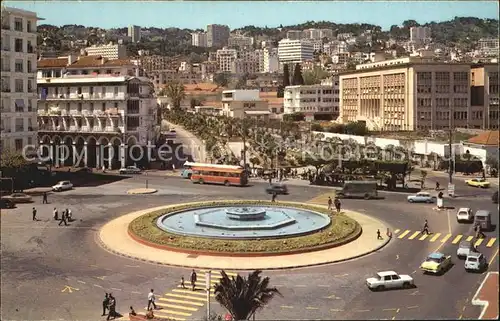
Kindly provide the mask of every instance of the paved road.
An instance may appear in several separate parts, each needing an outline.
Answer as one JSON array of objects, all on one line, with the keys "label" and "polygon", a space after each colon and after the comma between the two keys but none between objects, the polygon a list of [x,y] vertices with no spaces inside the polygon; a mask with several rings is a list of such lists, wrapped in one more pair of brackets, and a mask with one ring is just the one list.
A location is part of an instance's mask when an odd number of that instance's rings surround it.
[{"label": "paved road", "polygon": [[[216,186],[200,186],[178,178],[148,177],[150,187],[159,188],[159,195],[123,197],[127,189],[145,184],[145,176],[137,176],[125,180],[96,188],[81,188],[51,196],[48,205],[36,204],[41,222],[31,222],[31,204],[21,205],[16,209],[3,211],[1,217],[2,316],[3,320],[27,320],[58,319],[69,320],[98,319],[104,291],[112,292],[117,296],[119,312],[125,313],[131,304],[139,311],[147,304],[145,299],[150,288],[154,288],[164,309],[156,313],[188,320],[201,318],[205,310],[202,292],[190,293],[177,287],[181,276],[188,278],[189,270],[163,267],[130,260],[107,253],[96,244],[95,237],[100,226],[113,218],[134,210],[173,203],[220,198],[260,199],[269,197],[263,191],[265,183],[243,188]],[[457,234],[467,236],[471,226],[450,221],[453,236],[444,243],[432,239],[435,235],[421,241],[417,238],[407,239],[422,226],[423,218],[429,219],[431,232],[447,234],[449,228],[446,213],[433,211],[431,205],[407,204],[405,195],[387,194],[385,200],[343,200],[343,207],[371,214],[390,223],[396,233],[392,242],[380,252],[351,262],[298,270],[266,272],[285,297],[279,298],[257,315],[257,319],[331,319],[388,318],[405,319],[425,317],[432,318],[456,318],[461,315],[477,317],[477,308],[470,307],[467,301],[474,293],[480,280],[480,275],[465,273],[459,261],[449,272],[440,277],[424,276],[418,271],[418,267],[427,254],[440,246],[440,251],[453,254],[457,246],[451,243]],[[389,269],[414,275],[417,289],[372,293],[365,288],[364,279],[376,272]],[[498,225],[498,212],[485,193],[480,195],[454,199],[452,205],[493,210],[494,223]],[[291,196],[282,196],[282,200],[307,201],[326,190],[308,186],[290,186]],[[50,218],[53,206],[60,208],[71,207],[77,220],[67,227],[60,227]],[[499,249],[497,240],[490,248],[483,244],[479,248],[489,258],[494,256],[494,265],[498,266],[498,258],[493,255]],[[489,232],[488,242],[498,232]],[[397,238],[407,230],[411,230],[402,239]],[[220,311],[218,304],[213,303],[213,310]]]}]

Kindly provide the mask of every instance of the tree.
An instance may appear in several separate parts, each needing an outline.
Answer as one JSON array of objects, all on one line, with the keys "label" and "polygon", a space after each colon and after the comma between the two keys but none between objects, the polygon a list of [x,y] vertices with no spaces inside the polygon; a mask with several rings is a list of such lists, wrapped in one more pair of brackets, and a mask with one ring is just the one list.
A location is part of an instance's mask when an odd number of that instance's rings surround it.
[{"label": "tree", "polygon": [[179,110],[182,100],[186,97],[185,94],[185,89],[183,84],[176,82],[171,82],[167,84],[167,85],[164,89],[164,91],[165,95],[169,97],[171,101],[172,105],[173,110]]},{"label": "tree", "polygon": [[7,149],[8,150],[3,150],[0,157],[0,168],[3,170],[8,169],[17,170],[24,167],[28,165],[29,163],[23,155],[22,153],[17,152]]},{"label": "tree", "polygon": [[309,70],[302,73],[304,82],[305,86],[306,85],[320,84],[322,80],[328,77],[329,73],[320,67],[316,66],[311,70]]},{"label": "tree", "polygon": [[234,321],[248,320],[255,314],[257,310],[264,308],[272,299],[276,295],[282,296],[276,287],[270,287],[270,281],[269,277],[261,278],[262,271],[258,270],[251,273],[245,278],[239,275],[229,278],[223,269],[221,273],[222,278],[214,287],[215,300],[220,303],[231,315]]},{"label": "tree", "polygon": [[288,64],[285,64],[283,68],[283,87],[291,86],[290,85],[290,77],[289,68]]},{"label": "tree", "polygon": [[229,81],[229,76],[225,73],[219,73],[215,75],[213,81],[219,87],[225,87],[228,85]]},{"label": "tree", "polygon": [[296,63],[293,76],[292,85],[304,85],[304,80],[302,76],[301,65]]},{"label": "tree", "polygon": [[355,122],[350,122],[346,124],[345,129],[345,133],[348,134],[353,135],[364,136],[368,134],[368,131],[364,122],[357,121]]}]

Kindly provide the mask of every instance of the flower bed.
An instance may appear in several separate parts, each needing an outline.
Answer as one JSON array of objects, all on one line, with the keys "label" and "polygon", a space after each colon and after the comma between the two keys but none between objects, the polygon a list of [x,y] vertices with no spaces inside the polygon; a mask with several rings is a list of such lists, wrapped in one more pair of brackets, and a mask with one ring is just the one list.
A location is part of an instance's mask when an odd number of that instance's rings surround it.
[{"label": "flower bed", "polygon": [[[325,249],[345,244],[356,239],[362,232],[361,226],[354,220],[343,214],[333,214],[330,210],[320,207],[306,204],[282,202],[274,203],[267,201],[253,201],[240,200],[236,201],[215,201],[176,205],[159,211],[155,211],[141,216],[132,221],[129,226],[128,231],[132,238],[146,245],[167,249],[175,251],[212,255],[221,254],[261,255],[266,254],[271,255],[290,254]],[[332,218],[332,223],[324,229],[308,235],[268,239],[240,240],[216,239],[181,235],[167,232],[157,227],[156,222],[159,217],[165,214],[196,208],[215,206],[226,206],[228,205],[255,205],[300,208],[328,215]]]}]

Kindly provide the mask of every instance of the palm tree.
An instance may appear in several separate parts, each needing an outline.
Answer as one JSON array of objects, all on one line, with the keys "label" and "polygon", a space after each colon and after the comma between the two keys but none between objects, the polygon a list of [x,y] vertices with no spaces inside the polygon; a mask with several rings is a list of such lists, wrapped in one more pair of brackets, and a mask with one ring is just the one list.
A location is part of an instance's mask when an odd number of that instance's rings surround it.
[{"label": "palm tree", "polygon": [[256,311],[265,307],[275,295],[282,296],[276,287],[269,287],[270,283],[269,277],[261,278],[261,270],[255,270],[245,278],[239,275],[229,278],[225,271],[221,271],[221,278],[219,283],[215,284],[214,291],[216,301],[225,307],[235,321],[248,320],[254,315]]},{"label": "palm tree", "polygon": [[185,93],[185,89],[183,84],[175,82],[172,82],[167,84],[167,85],[164,89],[164,93],[170,98],[174,110],[179,110],[182,100],[186,97]]}]

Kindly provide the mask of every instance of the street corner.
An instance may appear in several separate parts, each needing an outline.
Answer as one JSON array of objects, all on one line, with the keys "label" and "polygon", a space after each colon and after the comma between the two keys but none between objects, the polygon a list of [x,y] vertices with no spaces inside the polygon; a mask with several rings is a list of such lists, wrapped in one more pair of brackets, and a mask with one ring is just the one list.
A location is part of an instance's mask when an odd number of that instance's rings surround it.
[{"label": "street corner", "polygon": [[127,191],[127,194],[132,195],[142,195],[153,194],[157,192],[158,191],[157,189],[147,188],[138,188],[136,189],[131,189]]},{"label": "street corner", "polygon": [[479,287],[472,300],[472,304],[477,306],[481,306],[482,308],[481,314],[479,315],[479,319],[498,319],[499,311],[498,303],[499,301],[499,276],[498,272],[489,272],[484,279]]}]

